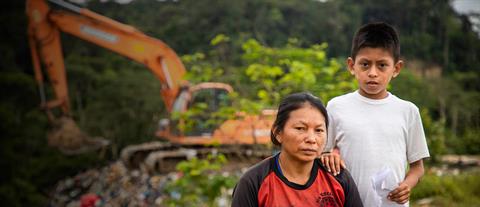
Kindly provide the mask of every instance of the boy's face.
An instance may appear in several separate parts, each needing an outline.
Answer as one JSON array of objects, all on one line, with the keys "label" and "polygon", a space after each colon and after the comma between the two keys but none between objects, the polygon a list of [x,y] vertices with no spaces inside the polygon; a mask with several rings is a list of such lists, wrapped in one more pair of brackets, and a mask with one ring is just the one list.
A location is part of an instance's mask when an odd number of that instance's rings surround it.
[{"label": "boy's face", "polygon": [[392,55],[389,50],[382,48],[376,48],[366,47],[359,50],[354,61],[350,56],[347,60],[347,63],[350,73],[354,75],[359,85],[359,91],[362,96],[372,99],[382,99],[388,96],[386,88],[392,78],[398,75],[403,65],[401,60],[395,63]]}]

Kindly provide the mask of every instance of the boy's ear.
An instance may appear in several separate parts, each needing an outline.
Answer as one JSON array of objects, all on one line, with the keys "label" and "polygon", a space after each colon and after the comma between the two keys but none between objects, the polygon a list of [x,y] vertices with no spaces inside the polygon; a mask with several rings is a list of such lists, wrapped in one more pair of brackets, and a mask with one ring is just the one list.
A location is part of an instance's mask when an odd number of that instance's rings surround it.
[{"label": "boy's ear", "polygon": [[346,62],[348,69],[352,75],[356,75],[354,73],[354,63],[355,63],[353,59],[354,58],[348,57],[346,61]]},{"label": "boy's ear", "polygon": [[403,67],[404,63],[402,60],[400,60],[395,64],[394,68],[395,66],[394,70],[393,77],[394,78],[398,76],[400,72]]}]

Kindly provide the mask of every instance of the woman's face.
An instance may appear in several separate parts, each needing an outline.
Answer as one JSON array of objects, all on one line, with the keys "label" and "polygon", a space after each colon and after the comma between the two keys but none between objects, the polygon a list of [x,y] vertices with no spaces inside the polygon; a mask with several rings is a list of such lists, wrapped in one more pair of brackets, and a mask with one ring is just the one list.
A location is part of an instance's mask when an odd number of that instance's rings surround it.
[{"label": "woman's face", "polygon": [[281,151],[295,160],[305,162],[313,161],[320,153],[324,146],[326,139],[327,131],[326,129],[325,118],[319,110],[308,103],[298,109],[290,112],[289,117],[283,129],[277,134],[277,139],[281,144]]}]

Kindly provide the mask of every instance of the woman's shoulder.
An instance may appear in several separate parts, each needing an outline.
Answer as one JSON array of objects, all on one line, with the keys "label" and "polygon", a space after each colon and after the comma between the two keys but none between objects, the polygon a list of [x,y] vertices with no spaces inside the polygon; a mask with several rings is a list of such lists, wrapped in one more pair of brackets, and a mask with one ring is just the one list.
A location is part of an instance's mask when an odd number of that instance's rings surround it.
[{"label": "woman's shoulder", "polygon": [[275,157],[271,156],[259,162],[252,166],[248,169],[246,171],[241,177],[240,179],[245,181],[249,180],[252,181],[257,180],[255,181],[260,181],[264,179],[269,173],[273,171],[272,167],[274,158]]}]

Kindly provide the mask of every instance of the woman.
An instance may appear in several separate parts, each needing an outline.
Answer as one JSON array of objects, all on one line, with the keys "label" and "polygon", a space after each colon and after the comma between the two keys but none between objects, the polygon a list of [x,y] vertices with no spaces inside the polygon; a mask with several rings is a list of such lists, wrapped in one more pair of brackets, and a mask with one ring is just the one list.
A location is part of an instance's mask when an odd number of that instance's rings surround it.
[{"label": "woman", "polygon": [[327,112],[321,101],[309,93],[303,93],[290,94],[281,103],[278,110],[276,119],[272,127],[271,139],[274,144],[280,146],[281,152],[263,161],[250,168],[241,178],[234,190],[233,195],[232,206],[236,207],[259,206],[362,206],[358,192],[354,182],[349,173],[344,169],[337,177],[329,174],[317,158],[326,143],[328,120]]}]

